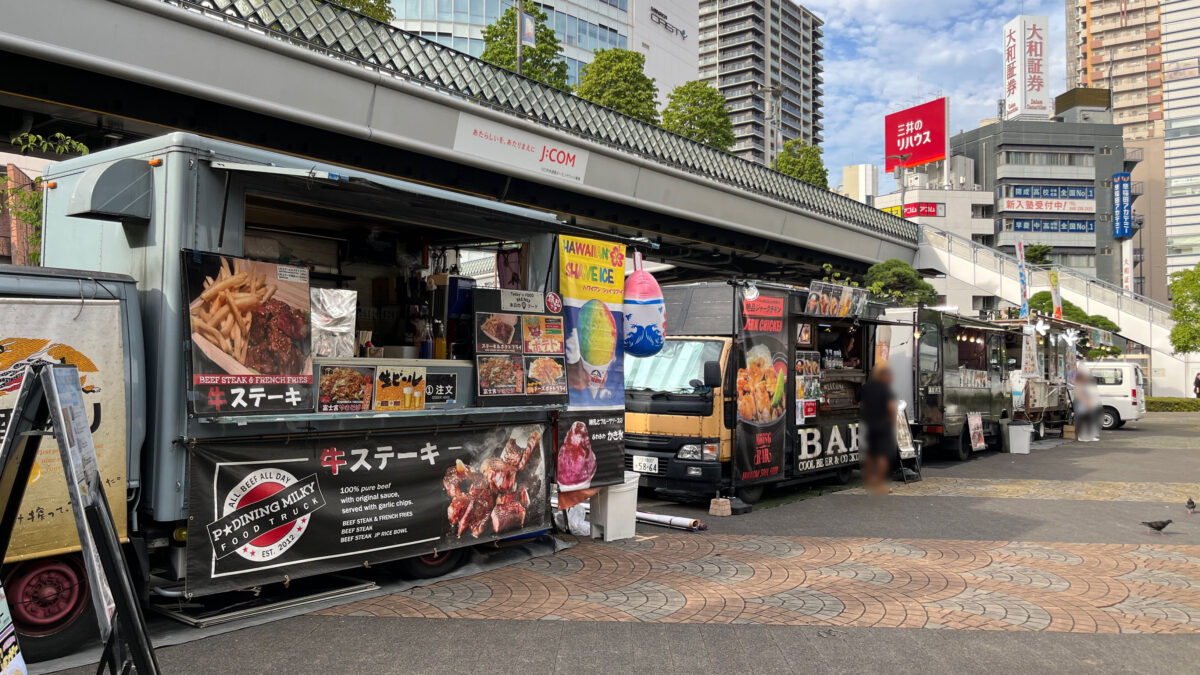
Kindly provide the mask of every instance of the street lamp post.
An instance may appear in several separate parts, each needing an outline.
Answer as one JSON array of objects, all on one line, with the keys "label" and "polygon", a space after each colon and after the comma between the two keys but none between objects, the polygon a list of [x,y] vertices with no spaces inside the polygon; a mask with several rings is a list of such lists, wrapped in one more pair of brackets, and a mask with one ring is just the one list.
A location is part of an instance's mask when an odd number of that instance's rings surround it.
[{"label": "street lamp post", "polygon": [[893,176],[900,184],[901,202],[900,207],[900,217],[904,219],[905,207],[906,184],[904,180],[904,173],[905,165],[911,156],[911,153],[897,155],[888,155],[885,159],[885,164],[887,159],[898,159],[899,163],[893,171]]}]

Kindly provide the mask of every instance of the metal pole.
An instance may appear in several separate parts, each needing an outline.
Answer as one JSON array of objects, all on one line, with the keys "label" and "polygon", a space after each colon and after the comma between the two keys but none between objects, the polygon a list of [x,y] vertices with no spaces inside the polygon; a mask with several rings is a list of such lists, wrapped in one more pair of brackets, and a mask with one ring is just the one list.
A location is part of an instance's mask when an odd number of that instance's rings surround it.
[{"label": "metal pole", "polygon": [[521,76],[522,73],[523,43],[523,8],[522,3],[518,0],[514,4],[516,23],[516,73]]}]

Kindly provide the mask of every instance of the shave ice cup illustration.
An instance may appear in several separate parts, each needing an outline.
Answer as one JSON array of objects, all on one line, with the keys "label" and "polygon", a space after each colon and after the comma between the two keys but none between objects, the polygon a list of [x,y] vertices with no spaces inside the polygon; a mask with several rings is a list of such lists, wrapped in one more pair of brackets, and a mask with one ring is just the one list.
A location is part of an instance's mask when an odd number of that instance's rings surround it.
[{"label": "shave ice cup illustration", "polygon": [[578,314],[577,329],[572,330],[566,341],[566,352],[568,364],[568,385],[574,389],[587,389],[596,397],[600,398],[608,380],[608,376],[616,351],[618,337],[616,323],[611,312],[603,302],[593,299],[584,304]]}]

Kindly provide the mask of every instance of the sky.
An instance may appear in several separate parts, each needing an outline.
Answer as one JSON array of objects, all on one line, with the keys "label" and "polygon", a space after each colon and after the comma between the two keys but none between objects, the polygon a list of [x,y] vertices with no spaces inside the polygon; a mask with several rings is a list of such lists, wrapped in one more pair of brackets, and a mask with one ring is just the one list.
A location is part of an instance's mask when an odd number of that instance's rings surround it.
[{"label": "sky", "polygon": [[882,171],[884,153],[883,119],[886,114],[945,95],[950,98],[951,135],[978,126],[979,120],[996,116],[996,101],[1003,95],[1002,26],[1020,13],[1049,16],[1048,50],[1050,95],[1056,96],[1066,89],[1064,0],[1034,0],[1010,2],[979,0],[800,0],[801,4],[824,20],[824,158],[831,188],[841,183],[842,166],[870,162],[880,167],[880,192],[892,192],[895,182]]}]

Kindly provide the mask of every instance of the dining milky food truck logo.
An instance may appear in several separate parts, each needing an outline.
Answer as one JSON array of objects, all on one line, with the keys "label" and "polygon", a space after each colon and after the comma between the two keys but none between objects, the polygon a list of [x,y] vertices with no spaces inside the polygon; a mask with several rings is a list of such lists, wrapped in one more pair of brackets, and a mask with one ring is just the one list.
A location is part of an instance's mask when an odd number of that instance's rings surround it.
[{"label": "dining milky food truck logo", "polygon": [[315,474],[299,480],[289,472],[276,468],[260,468],[249,473],[226,494],[222,502],[222,517],[208,525],[210,541],[217,560],[235,553],[246,561],[261,562],[274,560],[296,544],[309,528],[311,515],[324,506],[325,502]]}]

